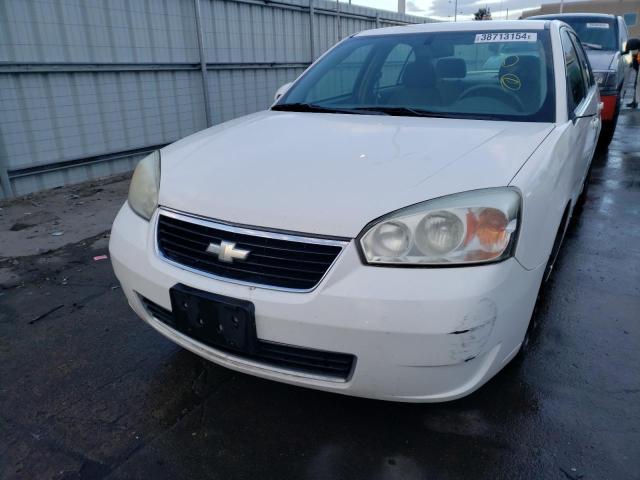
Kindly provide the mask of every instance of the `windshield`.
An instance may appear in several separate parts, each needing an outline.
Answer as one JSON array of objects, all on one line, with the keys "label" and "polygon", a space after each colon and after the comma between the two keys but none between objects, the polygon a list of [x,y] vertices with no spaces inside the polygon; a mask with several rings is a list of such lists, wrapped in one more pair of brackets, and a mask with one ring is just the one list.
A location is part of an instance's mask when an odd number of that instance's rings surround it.
[{"label": "windshield", "polygon": [[318,112],[420,116],[550,122],[555,119],[555,110],[551,51],[548,31],[538,31],[462,32],[434,32],[354,37],[339,44],[302,76],[272,109]]},{"label": "windshield", "polygon": [[614,19],[598,17],[563,17],[559,19],[570,25],[576,32],[582,44],[588,49],[605,50],[612,51],[617,49],[617,34]]}]

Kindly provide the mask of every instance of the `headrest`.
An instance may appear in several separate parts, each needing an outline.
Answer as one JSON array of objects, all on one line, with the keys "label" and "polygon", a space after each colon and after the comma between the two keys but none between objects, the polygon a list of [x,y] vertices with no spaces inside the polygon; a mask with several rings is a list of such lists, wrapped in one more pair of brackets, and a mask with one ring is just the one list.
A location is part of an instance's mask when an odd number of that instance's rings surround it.
[{"label": "headrest", "polygon": [[438,78],[465,78],[467,73],[466,62],[462,58],[454,57],[445,57],[447,58],[442,58],[437,61],[436,69]]},{"label": "headrest", "polygon": [[426,60],[421,61],[417,61],[407,64],[402,78],[402,82],[406,87],[413,88],[429,87],[435,85],[436,75],[435,68],[430,61]]},{"label": "headrest", "polygon": [[524,88],[532,87],[532,82],[539,82],[541,66],[539,57],[531,55],[512,55],[506,57],[501,64],[499,71],[499,77],[500,85],[505,89],[513,91],[518,91]]},{"label": "headrest", "polygon": [[454,47],[453,43],[442,40],[434,41],[431,45],[431,52],[432,56],[437,58],[444,57],[449,57],[454,55]]}]

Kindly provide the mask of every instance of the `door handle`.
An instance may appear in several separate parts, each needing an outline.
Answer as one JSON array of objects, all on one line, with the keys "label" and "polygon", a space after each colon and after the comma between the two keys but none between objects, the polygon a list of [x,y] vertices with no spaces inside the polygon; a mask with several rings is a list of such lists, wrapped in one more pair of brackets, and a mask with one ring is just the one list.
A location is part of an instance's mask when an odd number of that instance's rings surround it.
[{"label": "door handle", "polygon": [[599,119],[598,117],[594,117],[591,121],[591,124],[592,128],[597,128],[599,123]]}]

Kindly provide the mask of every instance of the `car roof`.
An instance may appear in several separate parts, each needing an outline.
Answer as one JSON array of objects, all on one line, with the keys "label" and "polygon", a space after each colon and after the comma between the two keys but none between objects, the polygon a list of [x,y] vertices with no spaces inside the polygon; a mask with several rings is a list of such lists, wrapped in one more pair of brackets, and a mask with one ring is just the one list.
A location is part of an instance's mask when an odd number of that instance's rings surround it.
[{"label": "car roof", "polygon": [[527,18],[532,20],[536,19],[543,20],[547,20],[569,18],[593,18],[612,19],[616,18],[616,15],[600,13],[589,13],[586,12],[582,13],[560,13],[552,14],[536,15]]},{"label": "car roof", "polygon": [[511,30],[521,31],[524,30],[543,30],[549,22],[542,20],[510,20],[508,21],[476,21],[454,22],[444,22],[415,24],[403,26],[398,26],[362,31],[353,36],[386,35],[431,32],[478,31]]}]

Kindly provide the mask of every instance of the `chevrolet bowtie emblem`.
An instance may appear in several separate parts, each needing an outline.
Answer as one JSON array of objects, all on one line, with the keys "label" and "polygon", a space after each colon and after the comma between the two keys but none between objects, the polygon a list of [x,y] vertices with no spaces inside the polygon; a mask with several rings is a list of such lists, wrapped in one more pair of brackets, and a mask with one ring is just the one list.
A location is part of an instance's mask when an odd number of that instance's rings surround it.
[{"label": "chevrolet bowtie emblem", "polygon": [[242,249],[236,248],[236,243],[234,242],[221,241],[220,244],[210,243],[207,248],[206,252],[216,255],[221,262],[231,263],[235,260],[245,260],[251,251]]}]

